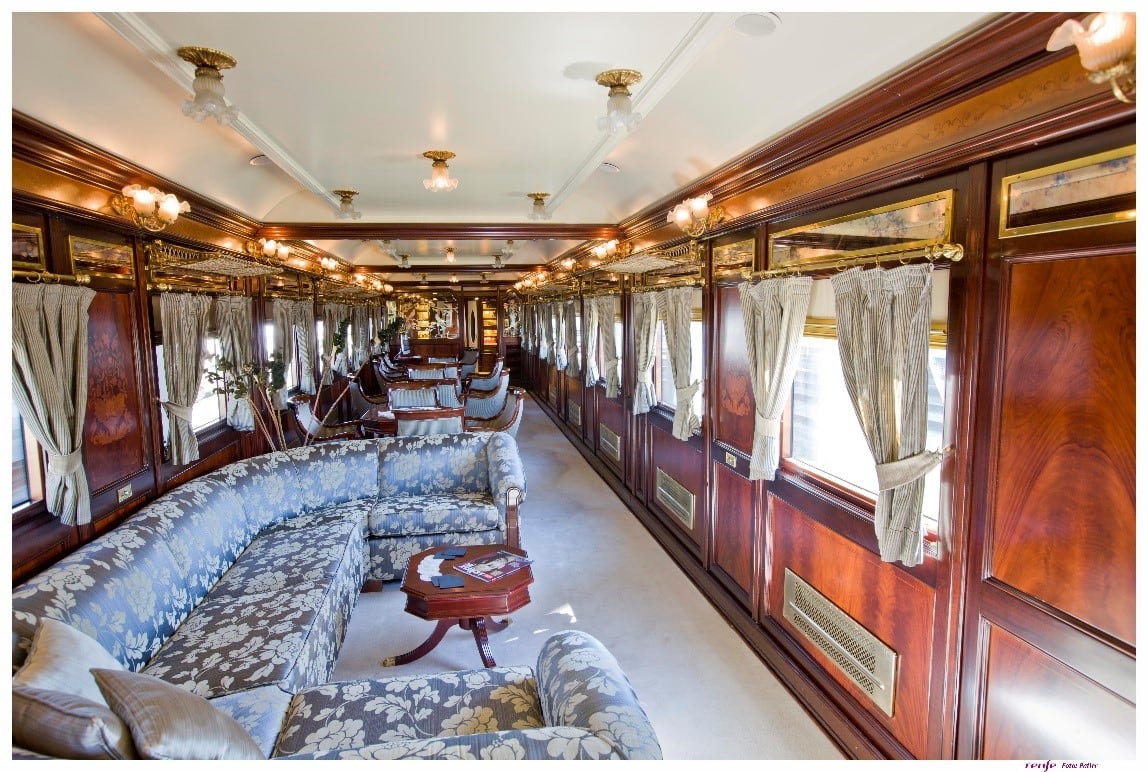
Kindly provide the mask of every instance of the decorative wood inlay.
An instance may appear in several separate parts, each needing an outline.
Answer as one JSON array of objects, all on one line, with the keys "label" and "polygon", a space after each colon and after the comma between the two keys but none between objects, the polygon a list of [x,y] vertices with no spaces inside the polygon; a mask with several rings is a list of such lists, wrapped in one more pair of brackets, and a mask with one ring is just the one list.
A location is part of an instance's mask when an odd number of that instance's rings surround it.
[{"label": "decorative wood inlay", "polygon": [[753,396],[739,293],[736,286],[716,289],[716,316],[718,324],[717,360],[714,366],[714,393],[717,398],[717,412],[715,418],[715,438],[747,453],[752,451],[755,401]]},{"label": "decorative wood inlay", "polygon": [[1136,509],[1135,428],[1135,329],[1136,325],[1135,254],[1104,257],[1018,263],[1009,266],[1002,381],[996,502],[991,517],[992,546],[991,571],[994,578],[1131,644],[1135,643]]},{"label": "decorative wood inlay", "polygon": [[712,566],[720,570],[719,578],[723,575],[734,583],[739,592],[739,600],[748,607],[751,599],[753,571],[753,547],[756,536],[754,525],[754,484],[720,464],[713,464],[711,475],[713,490],[711,560]]},{"label": "decorative wood inlay", "polygon": [[988,624],[987,666],[985,671],[983,719],[980,727],[979,758],[1008,760],[1031,759],[1081,759],[1096,761],[1135,758],[1136,707],[1004,629]]},{"label": "decorative wood inlay", "polygon": [[792,629],[784,616],[784,568],[790,569],[899,655],[893,717],[884,716],[867,695],[842,676],[827,657],[812,647],[801,644],[814,659],[879,722],[887,727],[918,759],[925,756],[930,727],[928,689],[931,663],[933,606],[935,598],[932,588],[917,581],[894,564],[880,562],[879,557],[817,523],[783,501],[769,495],[771,551],[767,611],[787,629]]},{"label": "decorative wood inlay", "polygon": [[88,397],[84,428],[84,461],[91,489],[95,492],[137,473],[146,467],[144,447],[151,444],[143,437],[137,363],[134,351],[134,306],[132,293],[97,292],[89,308]]}]

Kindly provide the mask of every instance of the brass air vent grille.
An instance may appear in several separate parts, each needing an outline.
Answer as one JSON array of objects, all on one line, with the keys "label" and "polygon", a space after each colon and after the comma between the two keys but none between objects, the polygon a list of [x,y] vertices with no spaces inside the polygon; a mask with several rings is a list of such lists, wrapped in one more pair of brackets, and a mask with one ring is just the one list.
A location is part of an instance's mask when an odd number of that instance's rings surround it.
[{"label": "brass air vent grille", "polygon": [[600,425],[599,432],[600,447],[608,456],[617,462],[621,462],[620,445],[620,436],[604,425]]},{"label": "brass air vent grille", "polygon": [[786,567],[784,578],[784,601],[783,616],[801,632],[808,642],[830,659],[851,682],[869,696],[886,715],[893,716],[894,683],[898,654]]},{"label": "brass air vent grille", "polygon": [[675,479],[658,467],[656,471],[656,481],[655,500],[678,519],[686,528],[692,531],[694,526],[695,510],[695,495]]},{"label": "brass air vent grille", "polygon": [[574,399],[568,399],[567,404],[567,413],[569,423],[574,426],[581,427],[582,423],[581,414],[581,406],[580,402]]}]

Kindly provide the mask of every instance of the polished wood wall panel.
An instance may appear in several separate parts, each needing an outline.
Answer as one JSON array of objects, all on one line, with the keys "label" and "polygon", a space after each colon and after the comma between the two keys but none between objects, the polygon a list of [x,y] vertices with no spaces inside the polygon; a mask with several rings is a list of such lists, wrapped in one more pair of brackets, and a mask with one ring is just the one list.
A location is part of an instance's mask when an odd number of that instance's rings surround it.
[{"label": "polished wood wall panel", "polygon": [[128,478],[147,467],[151,443],[143,429],[139,362],[136,356],[135,336],[136,322],[134,296],[127,292],[98,291],[91,304],[88,323],[88,398],[84,429],[84,461],[90,486],[94,493]]},{"label": "polished wood wall panel", "polygon": [[[594,429],[593,442],[594,446],[597,450],[597,456],[607,462],[617,473],[620,478],[623,474],[624,462],[630,450],[631,439],[627,433],[627,417],[623,409],[620,399],[610,399],[605,397],[605,388],[595,386],[594,390],[597,406],[597,423]],[[600,429],[603,425],[618,436],[619,458],[616,459],[601,446]]]},{"label": "polished wood wall panel", "polygon": [[1007,331],[1002,358],[1000,441],[996,471],[997,488],[991,523],[991,577],[1131,644],[1135,643],[1135,398],[1135,261],[1132,253],[1102,257],[1013,263],[1008,269]]},{"label": "polished wood wall panel", "polygon": [[716,332],[715,357],[713,372],[714,439],[739,449],[748,455],[752,451],[755,402],[750,379],[748,358],[740,299],[736,286],[724,286],[716,288],[715,311]]},{"label": "polished wood wall panel", "polygon": [[1134,705],[1110,692],[1022,639],[999,627],[987,625],[989,629],[983,722],[980,728],[983,739],[981,759],[1080,759],[1088,761],[1135,758],[1136,713]]},{"label": "polished wood wall panel", "polygon": [[752,608],[752,599],[754,570],[753,559],[757,530],[755,526],[754,484],[722,464],[715,462],[712,466],[712,530],[710,552],[710,568],[731,590],[747,608]]},{"label": "polished wood wall panel", "polygon": [[[847,692],[877,720],[888,728],[918,759],[925,756],[930,726],[928,685],[932,659],[933,619],[935,596],[932,588],[914,578],[896,564],[883,563],[879,557],[812,519],[780,499],[769,496],[770,579],[768,583],[767,610]],[[790,569],[898,654],[893,717],[887,717],[864,693],[841,675],[836,665],[813,647],[783,618],[784,598],[784,569]]]},{"label": "polished wood wall panel", "polygon": [[[651,509],[661,512],[666,523],[689,539],[695,547],[700,547],[704,533],[705,519],[705,496],[703,476],[705,460],[700,447],[676,439],[673,435],[651,421],[649,432],[652,461],[651,481],[647,500]],[[694,494],[694,524],[692,529],[688,528],[676,515],[668,511],[657,501],[656,492],[657,481],[655,473],[658,468]]]}]

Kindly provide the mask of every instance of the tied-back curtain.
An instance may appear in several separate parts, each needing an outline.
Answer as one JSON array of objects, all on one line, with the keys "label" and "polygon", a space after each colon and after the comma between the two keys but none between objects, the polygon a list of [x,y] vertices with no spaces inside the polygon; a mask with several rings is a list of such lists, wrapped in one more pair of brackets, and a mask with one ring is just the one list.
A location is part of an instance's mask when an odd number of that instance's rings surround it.
[{"label": "tied-back curtain", "polygon": [[[254,360],[252,332],[253,326],[252,299],[247,297],[231,296],[221,296],[215,300],[216,325],[219,331],[220,351],[221,358],[231,362],[237,370]],[[227,421],[230,426],[241,431],[250,431],[254,429],[254,420],[248,400],[229,396],[227,404]]]},{"label": "tied-back curtain", "polygon": [[833,277],[839,350],[845,383],[876,465],[879,491],[873,514],[881,559],[915,566],[923,561],[921,517],[925,474],[941,462],[941,453],[924,451],[927,428],[927,378],[932,268],[930,264],[901,266],[893,269],[852,269]]},{"label": "tied-back curtain", "polygon": [[636,379],[632,411],[634,415],[646,413],[656,404],[657,398],[652,375],[656,337],[656,297],[654,292],[641,292],[633,294],[632,301],[634,330]]},{"label": "tied-back curtain", "polygon": [[535,349],[533,337],[533,323],[534,307],[531,303],[523,306],[522,315],[522,326],[521,330],[522,336],[522,345],[525,350],[530,353],[534,353]]},{"label": "tied-back curtain", "polygon": [[581,371],[578,350],[578,334],[576,320],[577,301],[571,300],[566,303],[565,310],[565,343],[567,358],[566,374],[573,377],[579,376]]},{"label": "tied-back curtain", "polygon": [[791,391],[799,357],[800,340],[804,327],[813,278],[807,276],[764,280],[755,285],[748,282],[738,285],[742,309],[751,381],[755,402],[754,435],[749,474],[750,480],[773,479],[779,462],[780,419]]},{"label": "tied-back curtain", "polygon": [[539,317],[540,341],[539,355],[542,360],[551,360],[552,343],[551,304],[547,303],[539,306]]},{"label": "tied-back curtain", "polygon": [[160,319],[163,342],[164,375],[168,400],[161,403],[168,417],[170,455],[172,464],[178,466],[188,464],[199,459],[198,444],[192,424],[193,410],[203,376],[203,346],[212,300],[206,296],[181,293],[165,293],[160,296]]},{"label": "tied-back curtain", "polygon": [[597,366],[597,355],[599,328],[596,301],[592,298],[585,298],[584,303],[584,315],[583,326],[585,333],[584,370],[585,374],[584,383],[586,387],[593,387],[598,381],[600,377]]},{"label": "tied-back curtain", "polygon": [[598,328],[601,334],[600,340],[606,389],[605,396],[610,399],[618,396],[620,389],[619,354],[617,350],[617,343],[614,332],[615,310],[615,295],[604,295],[595,298],[598,320]]},{"label": "tied-back curtain", "polygon": [[47,509],[66,525],[82,525],[91,522],[90,495],[81,453],[88,389],[88,309],[96,294],[92,289],[60,285],[21,284],[13,286],[12,353],[12,391],[14,403],[24,422],[47,454],[48,464],[45,479],[45,498]]},{"label": "tied-back curtain", "polygon": [[658,313],[662,320],[676,394],[676,404],[672,434],[678,440],[687,440],[700,427],[700,418],[694,411],[694,398],[700,386],[700,380],[690,381],[692,369],[692,346],[691,329],[693,288],[681,287],[657,292]]},{"label": "tied-back curtain", "polygon": [[551,309],[552,331],[554,343],[554,355],[553,360],[556,367],[560,372],[568,367],[568,352],[566,348],[566,340],[564,332],[565,326],[565,304],[556,302],[550,304]]},{"label": "tied-back curtain", "polygon": [[371,312],[368,306],[358,305],[351,308],[351,349],[350,370],[357,371],[369,357],[371,352],[370,327]]},{"label": "tied-back curtain", "polygon": [[[324,324],[323,347],[330,369],[325,375],[324,385],[332,384],[334,374],[345,374],[347,369],[347,359],[346,340],[345,338],[342,350],[336,357],[330,358],[334,345],[334,337],[339,331],[339,327],[349,316],[348,307],[343,304],[327,303],[322,306],[322,312]],[[328,369],[324,366],[324,370]]]},{"label": "tied-back curtain", "polygon": [[315,393],[315,358],[316,340],[313,302],[309,300],[294,301],[278,299],[274,301],[272,313],[282,347],[279,351],[289,372],[298,360],[300,377],[299,387],[302,392],[311,394]]}]

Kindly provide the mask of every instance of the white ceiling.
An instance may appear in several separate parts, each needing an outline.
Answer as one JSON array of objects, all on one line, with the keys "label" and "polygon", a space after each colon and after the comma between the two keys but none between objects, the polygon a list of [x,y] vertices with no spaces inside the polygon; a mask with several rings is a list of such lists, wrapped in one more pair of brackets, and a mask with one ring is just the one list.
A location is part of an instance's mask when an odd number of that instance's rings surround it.
[{"label": "white ceiling", "polygon": [[[356,188],[360,223],[520,224],[529,222],[530,192],[550,192],[551,224],[615,224],[904,66],[907,62],[980,25],[990,14],[937,12],[905,13],[779,12],[777,29],[768,36],[746,36],[734,24],[742,14],[695,12],[638,13],[506,12],[464,13],[12,13],[12,107],[257,220],[268,223],[335,223],[336,188]],[[181,114],[194,72],[174,51],[187,44],[220,49],[237,58],[237,67],[223,72],[227,99],[240,112],[236,126],[194,122]],[[631,89],[642,121],[631,134],[605,135],[595,124],[605,108],[607,90],[593,81],[597,72],[613,68],[638,69],[645,77]],[[442,267],[445,244],[455,245],[459,265],[488,265],[505,240],[425,239],[396,240],[395,254],[408,254],[415,271]],[[312,242],[354,264],[394,271],[398,261],[371,241],[333,240]],[[431,166],[421,153],[431,149],[452,150],[451,173],[461,181],[456,191],[434,194],[422,188]],[[574,240],[517,240],[510,265],[542,264],[578,244]],[[274,164],[252,167],[248,159],[262,152]],[[604,173],[601,162],[616,163],[621,172]]]}]

